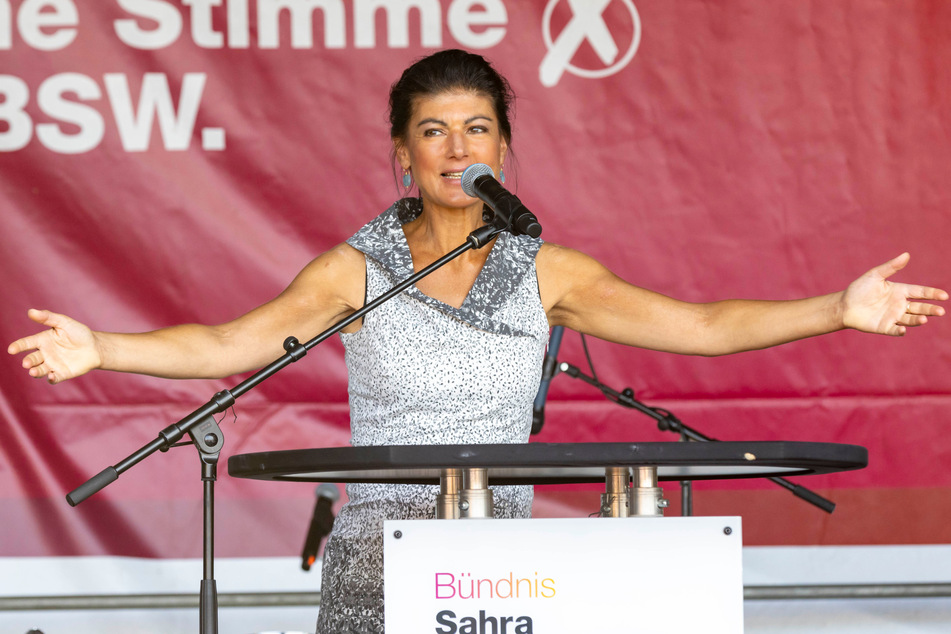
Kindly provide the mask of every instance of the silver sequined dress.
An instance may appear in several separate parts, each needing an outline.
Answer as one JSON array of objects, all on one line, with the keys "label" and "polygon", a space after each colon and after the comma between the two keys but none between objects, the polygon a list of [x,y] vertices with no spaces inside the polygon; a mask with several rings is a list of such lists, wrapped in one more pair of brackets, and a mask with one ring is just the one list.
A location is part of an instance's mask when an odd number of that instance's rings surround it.
[{"label": "silver sequined dress", "polygon": [[[359,332],[342,335],[348,368],[352,437],[353,446],[378,445],[527,442],[530,433],[532,403],[539,385],[542,360],[550,329],[539,296],[534,259],[542,241],[503,233],[499,236],[481,272],[459,310],[428,297],[413,287],[366,315]],[[433,518],[437,487],[413,485],[353,484],[347,486],[349,501],[339,512],[324,553],[318,634],[383,633],[383,549],[382,524],[384,519]],[[402,199],[347,241],[367,256],[367,298],[373,299],[413,273],[413,265],[401,226],[419,215],[421,209],[416,199]],[[532,487],[494,487],[496,517],[529,517],[532,500]]]}]

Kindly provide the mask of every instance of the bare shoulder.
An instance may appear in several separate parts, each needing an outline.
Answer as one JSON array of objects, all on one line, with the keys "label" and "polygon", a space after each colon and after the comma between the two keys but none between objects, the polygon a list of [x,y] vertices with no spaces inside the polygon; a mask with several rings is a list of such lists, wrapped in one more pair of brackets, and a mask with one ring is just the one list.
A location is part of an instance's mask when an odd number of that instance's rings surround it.
[{"label": "bare shoulder", "polygon": [[596,260],[580,251],[554,243],[546,242],[541,246],[536,257],[536,267],[548,271],[556,271],[577,266],[600,266]]},{"label": "bare shoulder", "polygon": [[364,301],[366,272],[366,261],[363,253],[345,243],[341,243],[318,256],[308,263],[284,293],[301,294],[311,299],[338,305],[352,310],[361,307]]},{"label": "bare shoulder", "polygon": [[318,256],[308,264],[304,271],[312,268],[326,271],[332,274],[342,274],[365,273],[365,257],[363,253],[344,242],[337,245]]},{"label": "bare shoulder", "polygon": [[539,284],[539,289],[543,305],[551,318],[551,311],[564,303],[565,299],[579,288],[589,287],[600,278],[614,277],[602,264],[592,257],[577,250],[552,243],[544,243],[536,257],[536,268]]}]

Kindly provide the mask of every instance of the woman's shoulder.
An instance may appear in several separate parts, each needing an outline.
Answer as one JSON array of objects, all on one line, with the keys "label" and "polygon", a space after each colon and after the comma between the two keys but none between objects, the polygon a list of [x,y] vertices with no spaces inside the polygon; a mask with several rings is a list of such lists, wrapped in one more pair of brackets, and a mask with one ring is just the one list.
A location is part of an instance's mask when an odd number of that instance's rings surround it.
[{"label": "woman's shoulder", "polygon": [[572,248],[549,242],[544,242],[539,249],[536,258],[536,267],[540,269],[549,270],[559,270],[570,269],[577,266],[596,265],[597,261],[582,252]]},{"label": "woman's shoulder", "polygon": [[365,284],[366,262],[364,254],[346,243],[340,243],[310,261],[298,275],[289,287],[289,291],[300,293],[311,299],[317,298],[334,303],[341,303],[355,307],[362,305]]},{"label": "woman's shoulder", "polygon": [[551,309],[562,304],[565,298],[571,297],[579,290],[591,291],[615,277],[606,267],[593,257],[575,249],[547,242],[539,250],[536,259],[536,268],[542,302],[551,319]]},{"label": "woman's shoulder", "polygon": [[357,273],[361,279],[365,272],[366,260],[364,253],[346,242],[341,242],[315,258],[308,264],[307,269],[325,276],[348,278]]}]

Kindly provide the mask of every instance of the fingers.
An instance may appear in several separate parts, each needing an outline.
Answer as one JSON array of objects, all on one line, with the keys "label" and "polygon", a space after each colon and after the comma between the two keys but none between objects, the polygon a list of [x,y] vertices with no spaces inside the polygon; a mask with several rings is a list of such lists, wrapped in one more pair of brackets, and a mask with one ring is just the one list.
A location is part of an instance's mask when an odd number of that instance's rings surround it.
[{"label": "fingers", "polygon": [[41,378],[49,373],[49,369],[45,364],[45,359],[43,353],[39,350],[34,351],[24,357],[21,364],[23,368],[27,370],[29,375],[34,378]]},{"label": "fingers", "polygon": [[906,285],[906,295],[909,301],[918,300],[946,301],[949,297],[948,292],[942,289],[922,286],[910,285]]},{"label": "fingers", "polygon": [[904,268],[908,263],[910,259],[910,253],[906,252],[874,268],[873,271],[882,277],[882,279],[886,279]]},{"label": "fingers", "polygon": [[944,307],[921,301],[914,301],[922,299],[942,301],[947,298],[947,293],[943,290],[926,287],[915,287],[910,292],[906,293],[906,307],[904,312],[896,323],[903,326],[915,327],[928,324],[928,317],[939,317],[945,315],[946,311]]},{"label": "fingers", "polygon": [[65,315],[46,310],[33,309],[29,309],[28,313],[28,317],[37,323],[53,328],[58,328],[66,325],[70,319]]},{"label": "fingers", "polygon": [[[903,327],[915,327],[925,325],[928,321],[928,316],[943,316],[946,310],[942,307],[927,303],[911,301],[909,297],[905,311],[896,322],[896,326]],[[898,334],[905,334],[903,330]]]},{"label": "fingers", "polygon": [[[905,294],[909,301],[919,299],[941,301],[945,301],[949,299],[949,293],[942,289],[920,285],[900,284],[899,286],[904,289]],[[904,268],[910,260],[910,254],[906,252],[893,259],[871,270],[878,273],[884,280]],[[943,309],[938,313],[925,313],[930,314],[944,315]]]},{"label": "fingers", "polygon": [[8,354],[15,355],[30,349],[34,349],[38,347],[38,343],[35,336],[31,336],[15,341],[8,346]]},{"label": "fingers", "polygon": [[926,324],[928,320],[926,316],[920,315],[914,315],[905,313],[896,323],[896,325],[904,327],[917,327]]},{"label": "fingers", "polygon": [[[58,382],[54,371],[47,363],[41,348],[43,336],[51,331],[41,333],[20,339],[10,344],[7,350],[9,354],[14,355],[31,350],[34,351],[24,357],[21,364],[23,368],[27,370],[29,375],[34,378],[47,378],[48,382],[52,384]],[[30,319],[40,324],[52,326],[65,317],[45,310],[29,309],[28,315]]]},{"label": "fingers", "polygon": [[40,324],[44,324],[49,315],[49,311],[30,308],[27,314],[30,319]]},{"label": "fingers", "polygon": [[923,317],[930,316],[942,316],[946,313],[944,307],[922,302],[909,301],[906,308],[906,314],[912,316],[919,316]]},{"label": "fingers", "polygon": [[31,350],[38,349],[42,344],[41,336],[45,333],[39,333],[37,334],[20,339],[12,343],[8,347],[8,353],[14,355]]},{"label": "fingers", "polygon": [[[54,328],[62,326],[68,318],[64,315],[58,314],[47,310],[29,309],[28,316],[31,320],[39,324]],[[42,342],[40,338],[43,332],[17,340],[8,346],[8,353],[12,355],[18,354],[26,351],[39,348]]]},{"label": "fingers", "polygon": [[23,367],[29,369],[41,365],[44,361],[44,357],[42,353],[38,350],[26,356],[25,356],[22,362]]},{"label": "fingers", "polygon": [[58,365],[55,361],[51,362],[45,358],[43,352],[38,350],[24,357],[22,365],[28,372],[30,377],[38,379],[45,378],[51,385],[60,382],[60,375],[56,370],[54,366]]}]

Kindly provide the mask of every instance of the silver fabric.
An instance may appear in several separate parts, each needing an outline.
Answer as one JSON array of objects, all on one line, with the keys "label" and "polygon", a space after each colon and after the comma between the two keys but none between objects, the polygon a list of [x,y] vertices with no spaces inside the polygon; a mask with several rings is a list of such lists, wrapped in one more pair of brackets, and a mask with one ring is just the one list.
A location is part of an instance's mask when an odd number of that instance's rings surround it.
[{"label": "silver fabric", "polygon": [[[533,397],[537,392],[549,327],[539,296],[534,260],[541,240],[501,234],[470,293],[459,310],[426,296],[413,287],[365,316],[361,331],[342,335],[349,375],[352,442],[354,446],[412,444],[517,443],[529,441]],[[318,634],[383,632],[383,548],[382,525],[384,519],[434,518],[436,486],[386,484],[348,484],[348,502],[338,514],[324,554]],[[367,256],[367,298],[375,298],[412,273],[412,262],[401,226],[419,214],[418,201],[404,198],[347,241]],[[532,487],[494,487],[497,518],[529,517],[532,503]]]}]

